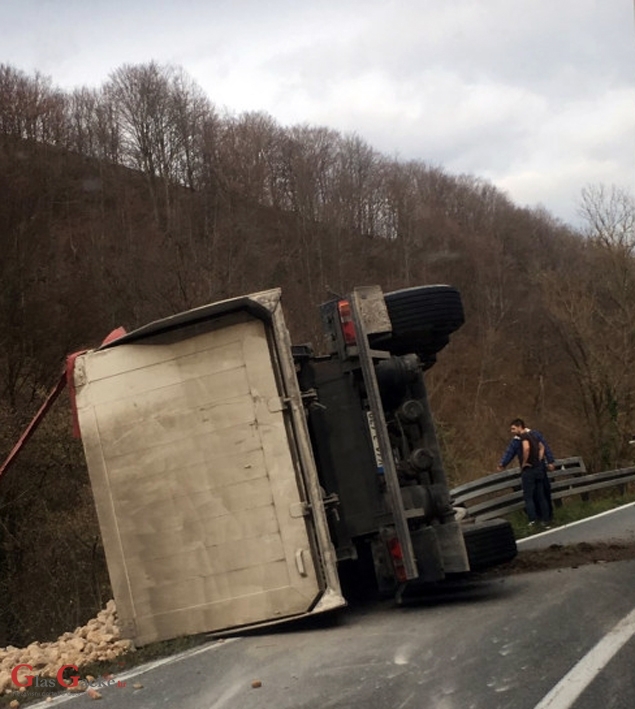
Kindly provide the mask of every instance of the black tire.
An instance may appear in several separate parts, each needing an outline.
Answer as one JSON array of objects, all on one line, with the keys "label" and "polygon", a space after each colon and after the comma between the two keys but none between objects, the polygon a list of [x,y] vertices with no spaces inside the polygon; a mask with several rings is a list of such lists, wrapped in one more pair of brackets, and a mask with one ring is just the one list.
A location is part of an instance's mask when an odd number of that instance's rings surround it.
[{"label": "black tire", "polygon": [[397,355],[413,352],[421,356],[422,360],[434,363],[434,355],[443,349],[449,342],[449,335],[460,327],[464,322],[464,312],[460,294],[456,288],[446,285],[436,285],[403,289],[385,294],[385,300],[392,327],[392,335],[371,339],[372,346],[379,349],[385,349]]},{"label": "black tire", "polygon": [[393,335],[399,337],[431,332],[442,335],[448,335],[460,327],[464,321],[464,312],[460,294],[456,288],[446,285],[436,285],[410,288],[394,291],[386,294],[385,299],[393,329]]},{"label": "black tire", "polygon": [[471,571],[480,571],[511,561],[517,554],[517,548],[512,526],[506,519],[496,519],[473,524],[469,523],[464,526],[463,531]]}]

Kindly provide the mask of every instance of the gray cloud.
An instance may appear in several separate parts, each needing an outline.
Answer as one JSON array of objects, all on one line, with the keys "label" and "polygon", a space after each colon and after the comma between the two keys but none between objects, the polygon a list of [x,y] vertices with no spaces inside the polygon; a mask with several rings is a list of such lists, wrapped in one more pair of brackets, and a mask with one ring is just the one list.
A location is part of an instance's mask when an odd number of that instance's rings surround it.
[{"label": "gray cloud", "polygon": [[633,185],[635,78],[635,38],[632,4],[592,0],[393,0],[323,0],[319,3],[299,3],[295,0],[185,0],[177,5],[169,0],[90,0],[23,0],[11,3],[0,31],[5,61],[27,71],[38,69],[65,87],[101,84],[112,70],[124,63],[156,61],[181,65],[201,86],[216,105],[237,112],[262,109],[284,124],[311,123],[357,134],[383,153],[440,165],[450,172],[469,173],[490,179],[520,204],[543,204],[559,218],[573,222],[579,190],[591,182]]}]

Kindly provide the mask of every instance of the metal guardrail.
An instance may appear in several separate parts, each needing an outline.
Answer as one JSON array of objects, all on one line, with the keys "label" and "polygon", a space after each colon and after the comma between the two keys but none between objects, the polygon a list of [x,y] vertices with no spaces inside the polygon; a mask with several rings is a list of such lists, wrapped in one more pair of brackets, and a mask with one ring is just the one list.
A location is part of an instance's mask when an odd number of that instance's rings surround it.
[{"label": "metal guardrail", "polygon": [[[524,507],[519,468],[513,468],[486,476],[459,486],[450,491],[454,506],[465,506],[469,515],[478,521],[490,519],[503,515]],[[553,501],[569,496],[578,494],[583,496],[590,492],[601,489],[635,482],[635,466],[592,474],[588,474],[582,458],[578,456],[555,460],[555,469],[549,473]]]}]

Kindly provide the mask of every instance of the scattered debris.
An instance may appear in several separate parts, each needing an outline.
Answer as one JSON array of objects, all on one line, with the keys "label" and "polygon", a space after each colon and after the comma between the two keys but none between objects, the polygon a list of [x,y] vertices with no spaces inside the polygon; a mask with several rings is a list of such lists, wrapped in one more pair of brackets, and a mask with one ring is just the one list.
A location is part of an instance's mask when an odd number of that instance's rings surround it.
[{"label": "scattered debris", "polygon": [[[116,608],[114,600],[110,600],[104,609],[84,626],[76,628],[74,632],[66,632],[54,642],[33,642],[25,648],[18,648],[11,646],[0,648],[0,693],[18,691],[12,680],[11,673],[16,666],[22,664],[29,665],[33,669],[21,668],[19,678],[30,674],[36,677],[56,678],[62,665],[73,665],[79,668],[101,661],[112,661],[119,656],[133,649],[132,642],[120,637],[120,631],[117,625]],[[80,682],[76,688],[68,688],[77,691],[84,691],[91,680],[87,677],[87,682]]]},{"label": "scattered debris", "polygon": [[501,576],[513,574],[554,569],[570,568],[574,569],[587,564],[596,564],[635,559],[635,542],[628,542],[614,541],[610,542],[584,542],[566,546],[558,544],[554,544],[542,549],[519,551],[518,556],[510,562],[490,570],[483,572],[482,576]]}]

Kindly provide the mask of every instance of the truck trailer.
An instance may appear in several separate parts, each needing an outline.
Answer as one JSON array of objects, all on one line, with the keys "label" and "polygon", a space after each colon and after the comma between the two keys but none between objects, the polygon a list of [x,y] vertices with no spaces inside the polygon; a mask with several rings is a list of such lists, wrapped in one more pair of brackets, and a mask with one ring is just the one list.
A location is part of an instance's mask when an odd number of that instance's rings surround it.
[{"label": "truck trailer", "polygon": [[285,322],[281,291],[274,289],[209,304],[148,324],[76,357],[73,372],[75,406],[122,633],[139,645],[184,635],[224,631],[293,619],[343,608],[351,594],[370,588],[401,601],[412,590],[439,586],[512,559],[517,549],[511,526],[504,519],[475,524],[453,506],[426,391],[424,374],[465,319],[459,291],[437,284],[384,293],[379,286],[361,287],[320,307],[327,347],[319,354],[308,344],[293,344]]}]

